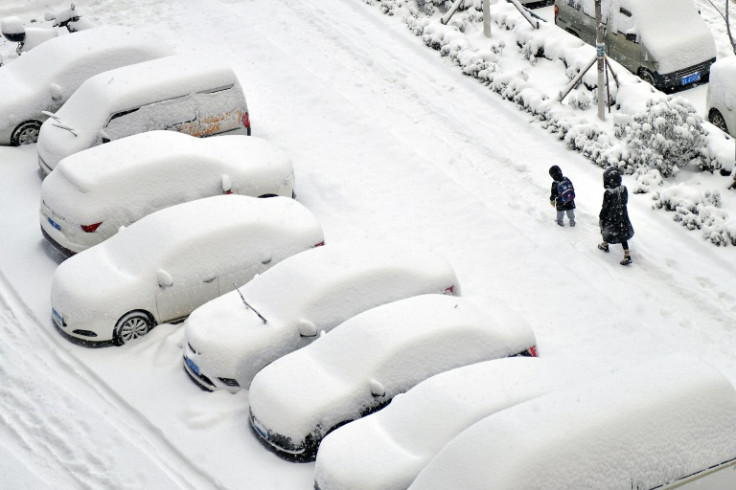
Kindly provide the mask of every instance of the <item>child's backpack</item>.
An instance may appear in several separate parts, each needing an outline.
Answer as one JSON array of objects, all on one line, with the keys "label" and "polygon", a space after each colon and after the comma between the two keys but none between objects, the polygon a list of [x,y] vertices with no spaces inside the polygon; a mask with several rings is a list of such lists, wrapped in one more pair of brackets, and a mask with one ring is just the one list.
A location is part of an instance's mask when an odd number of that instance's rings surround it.
[{"label": "child's backpack", "polygon": [[567,177],[563,177],[563,179],[557,183],[558,202],[564,204],[568,203],[574,200],[575,196],[574,188],[572,183]]}]

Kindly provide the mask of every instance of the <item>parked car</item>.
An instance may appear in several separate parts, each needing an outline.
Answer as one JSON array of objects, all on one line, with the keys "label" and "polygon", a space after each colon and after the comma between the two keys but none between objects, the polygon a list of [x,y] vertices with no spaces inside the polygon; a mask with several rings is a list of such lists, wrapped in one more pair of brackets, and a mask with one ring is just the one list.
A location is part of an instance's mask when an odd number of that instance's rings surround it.
[{"label": "parked car", "polygon": [[70,35],[59,36],[49,40],[0,69],[0,145],[17,145],[35,143],[41,126],[47,117],[42,111],[56,111],[67,101],[75,90],[89,77],[108,70],[169,55],[171,51],[157,37],[128,28],[111,26],[94,28]]},{"label": "parked car", "polygon": [[710,82],[708,86],[706,100],[706,113],[709,121],[723,131],[736,138],[736,57],[732,56],[718,59],[711,67]]},{"label": "parked car", "polygon": [[[498,412],[473,425],[449,442],[420,473],[409,488],[413,490],[460,488],[471,490],[491,488],[495,490],[542,488],[550,490],[589,489],[639,489],[690,488],[727,489],[736,488],[736,473],[732,470],[736,457],[736,391],[728,379],[705,362],[689,355],[678,354],[635,365],[572,387],[552,392]],[[730,482],[723,486],[698,486],[714,471]]]},{"label": "parked car", "polygon": [[308,346],[285,356],[268,365],[254,377],[249,393],[250,420],[255,433],[281,456],[302,461],[313,460],[323,437],[334,429],[379,409],[391,402],[392,398],[433,375],[458,367],[489,360],[535,352],[535,337],[527,324],[509,325],[495,321],[492,314],[466,299],[434,294],[413,297],[382,305],[355,316]]},{"label": "parked car", "polygon": [[[601,14],[605,30],[604,39],[607,55],[644,80],[659,89],[674,89],[708,81],[710,66],[716,59],[716,49],[713,35],[691,0],[609,0],[603,2]],[[556,0],[554,8],[555,24],[589,44],[595,46],[596,40],[595,0]]]},{"label": "parked car", "polygon": [[443,257],[421,248],[380,242],[350,243],[346,242],[307,251],[291,257],[255,278],[238,290],[211,301],[194,311],[185,324],[184,366],[193,381],[206,390],[226,389],[233,392],[248,387],[256,373],[273,361],[312,342],[322,332],[326,332],[353,316],[378,305],[421,294],[436,293],[460,294],[460,289],[454,270]]},{"label": "parked car", "polygon": [[179,55],[161,58],[104,72],[86,80],[60,109],[41,126],[37,148],[40,168],[45,173],[50,173],[62,158],[87,148],[142,132],[160,129],[177,131],[200,137],[236,131],[250,135],[250,123],[245,96],[235,73],[229,66],[218,61],[200,57]]},{"label": "parked car", "polygon": [[60,331],[73,337],[89,341],[113,341],[118,345],[145,335],[156,324],[184,319],[191,311],[211,299],[231,291],[290,255],[323,244],[323,233],[315,217],[303,206],[293,199],[282,197],[263,199],[244,196],[216,196],[177,205],[153,213],[139,220],[104,242],[66,260],[56,269],[51,286],[52,317]]},{"label": "parked car", "polygon": [[[433,376],[394,398],[387,407],[373,414],[354,421],[328,434],[320,444],[315,467],[315,488],[322,490],[336,490],[350,488],[365,490],[402,490],[408,488],[417,475],[450,440],[475,423],[492,414],[552,391],[571,386],[609,372],[608,363],[597,360],[593,362],[579,358],[559,358],[511,357],[483,362],[457,368]],[[489,309],[496,324],[515,325],[519,320],[508,321],[505,314],[499,317],[499,305]]]},{"label": "parked car", "polygon": [[57,248],[67,254],[77,253],[101,242],[115,234],[121,226],[126,226],[155,211],[184,202],[220,194],[241,194],[255,197],[292,196],[294,185],[293,165],[287,154],[267,141],[256,137],[233,135],[202,139],[171,131],[152,131],[131,136],[79,152],[63,159],[53,172],[46,177],[41,188],[40,224],[43,235]]}]

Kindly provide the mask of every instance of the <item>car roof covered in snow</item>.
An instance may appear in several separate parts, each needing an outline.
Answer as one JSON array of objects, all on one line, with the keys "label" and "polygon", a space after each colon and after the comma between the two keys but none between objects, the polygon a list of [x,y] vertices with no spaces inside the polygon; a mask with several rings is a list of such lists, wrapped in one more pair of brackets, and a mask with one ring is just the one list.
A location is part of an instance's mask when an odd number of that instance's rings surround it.
[{"label": "car roof covered in snow", "polygon": [[[91,118],[91,114],[105,118],[116,112],[134,109],[149,103],[173,99],[196,93],[206,93],[228,88],[239,83],[236,74],[228,64],[213,58],[190,55],[174,55],[125,66],[97,74],[84,82],[57,113],[64,123],[71,123],[73,127],[100,127],[106,120]],[[79,111],[80,107],[94,107],[95,111]],[[81,117],[81,112],[87,121],[73,119],[74,115]]]},{"label": "car roof covered in snow", "polygon": [[416,490],[458,488],[472,489],[491,488],[498,490],[541,487],[551,490],[577,488],[617,489],[626,488],[652,488],[705,469],[736,457],[736,392],[728,379],[705,362],[690,355],[675,354],[626,368],[567,389],[559,390],[500,411],[475,424],[453,439],[421,472],[409,489]]},{"label": "car roof covered in snow", "polygon": [[43,182],[41,196],[45,203],[62,216],[73,216],[82,222],[93,222],[115,212],[124,202],[129,214],[132,208],[150,206],[149,201],[167,195],[180,202],[210,195],[222,189],[222,177],[226,176],[245,188],[273,187],[272,182],[293,179],[293,168],[289,155],[268,141],[254,136],[228,135],[202,139],[172,131],[151,131],[141,133],[87,149],[64,158]]},{"label": "car roof covered in snow", "polygon": [[[512,357],[483,362],[450,370],[431,377],[403,394],[399,395],[383,410],[353,422],[329,434],[320,445],[315,467],[315,481],[321,490],[332,490],[359,487],[363,490],[393,490],[406,489],[420,471],[441,449],[449,441],[467,427],[491,414],[556,389],[563,388],[608,372],[611,368],[606,363],[588,361],[578,358]],[[488,308],[496,319],[502,305],[498,304]]]},{"label": "car roof covered in snow", "polygon": [[492,313],[465,298],[430,293],[382,305],[354,316],[307,346],[277,360],[256,375],[250,389],[249,398],[252,414],[266,427],[286,437],[305,437],[319,422],[327,430],[338,423],[358,417],[362,409],[373,404],[371,385],[378,386],[388,400],[434,374],[468,364],[520,354],[535,345],[534,333],[526,322],[508,324],[495,318]]}]

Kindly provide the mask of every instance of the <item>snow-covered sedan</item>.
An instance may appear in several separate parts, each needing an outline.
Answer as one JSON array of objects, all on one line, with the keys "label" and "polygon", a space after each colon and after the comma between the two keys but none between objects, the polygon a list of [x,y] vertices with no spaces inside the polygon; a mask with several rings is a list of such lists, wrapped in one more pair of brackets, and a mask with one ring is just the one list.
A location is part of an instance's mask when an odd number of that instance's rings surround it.
[{"label": "snow-covered sedan", "polygon": [[[338,490],[348,488],[359,488],[363,490],[405,490],[420,471],[449,441],[471,425],[496,412],[554,390],[570,386],[608,372],[608,364],[601,361],[587,362],[578,358],[511,357],[483,362],[447,371],[433,376],[394,398],[390,405],[378,412],[350,423],[328,434],[320,445],[315,468],[315,488],[322,490]],[[504,310],[495,305],[490,310],[496,323],[512,325],[498,315]]]},{"label": "snow-covered sedan", "polygon": [[66,260],[56,269],[51,286],[52,317],[61,333],[88,341],[112,341],[119,345],[144,335],[156,324],[181,320],[193,310],[207,301],[231,291],[285,258],[297,253],[323,244],[323,232],[315,217],[302,205],[291,198],[277,197],[266,199],[234,195],[222,195],[184,203],[155,212],[132,224],[104,242]]},{"label": "snow-covered sedan", "polygon": [[279,455],[301,461],[313,459],[323,437],[334,429],[379,409],[391,402],[392,398],[435,374],[465,365],[517,355],[533,355],[537,349],[534,334],[526,323],[509,324],[496,320],[491,313],[467,299],[433,294],[413,297],[379,306],[355,316],[308,346],[281,358],[265,368],[254,377],[249,393],[250,421],[257,435],[271,446]]},{"label": "snow-covered sedan", "polygon": [[57,248],[67,254],[77,253],[105,240],[116,233],[121,226],[126,226],[159,209],[205,197],[221,194],[240,194],[257,197],[292,196],[294,184],[293,166],[288,155],[267,141],[256,137],[234,135],[203,139],[172,131],[152,131],[131,136],[73,154],[63,159],[53,172],[46,177],[41,188],[40,224],[43,235]]},{"label": "snow-covered sedan", "polygon": [[327,332],[352,316],[379,305],[422,294],[435,293],[460,294],[460,288],[453,268],[442,256],[413,245],[393,244],[385,242],[341,243],[303,252],[287,259],[257,277],[238,290],[211,301],[194,311],[185,324],[184,366],[193,381],[206,390],[226,389],[233,392],[248,387],[256,373],[273,361],[312,342],[322,332]]},{"label": "snow-covered sedan", "polygon": [[719,58],[711,67],[710,80],[708,86],[706,98],[706,113],[709,121],[724,132],[729,133],[731,136],[736,137],[736,59],[732,57]]},{"label": "snow-covered sedan", "polygon": [[17,145],[35,143],[42,123],[49,117],[42,112],[55,112],[87,78],[108,70],[169,55],[171,52],[157,37],[125,27],[105,26],[53,38],[0,69],[0,145]]},{"label": "snow-covered sedan", "polygon": [[[449,488],[509,490],[540,488],[547,490],[591,489],[736,489],[736,475],[733,464],[736,459],[736,391],[729,380],[707,363],[690,355],[675,354],[625,368],[569,388],[555,391],[497,412],[471,426],[449,442],[420,473],[408,489],[413,490],[445,490]],[[711,478],[723,477],[722,484],[713,484]]]}]

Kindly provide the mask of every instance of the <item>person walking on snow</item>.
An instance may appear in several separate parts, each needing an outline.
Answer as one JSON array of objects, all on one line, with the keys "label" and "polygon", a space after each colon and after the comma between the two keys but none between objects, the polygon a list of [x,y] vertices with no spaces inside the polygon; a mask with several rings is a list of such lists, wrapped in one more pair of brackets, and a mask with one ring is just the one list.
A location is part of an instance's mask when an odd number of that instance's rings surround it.
[{"label": "person walking on snow", "polygon": [[599,222],[603,242],[598,245],[599,249],[605,252],[609,252],[609,244],[623,244],[624,256],[620,263],[622,265],[628,265],[632,262],[629,250],[628,240],[634,236],[634,230],[629,218],[627,209],[628,195],[627,189],[622,183],[621,175],[616,168],[609,168],[604,171],[603,176],[604,193],[602,207],[599,216]]},{"label": "person walking on snow", "polygon": [[564,216],[566,213],[571,227],[575,227],[575,197],[573,185],[569,178],[564,176],[559,166],[554,165],[549,169],[549,173],[553,180],[551,187],[550,201],[550,205],[556,207],[557,216],[556,217],[557,224],[564,227]]}]

